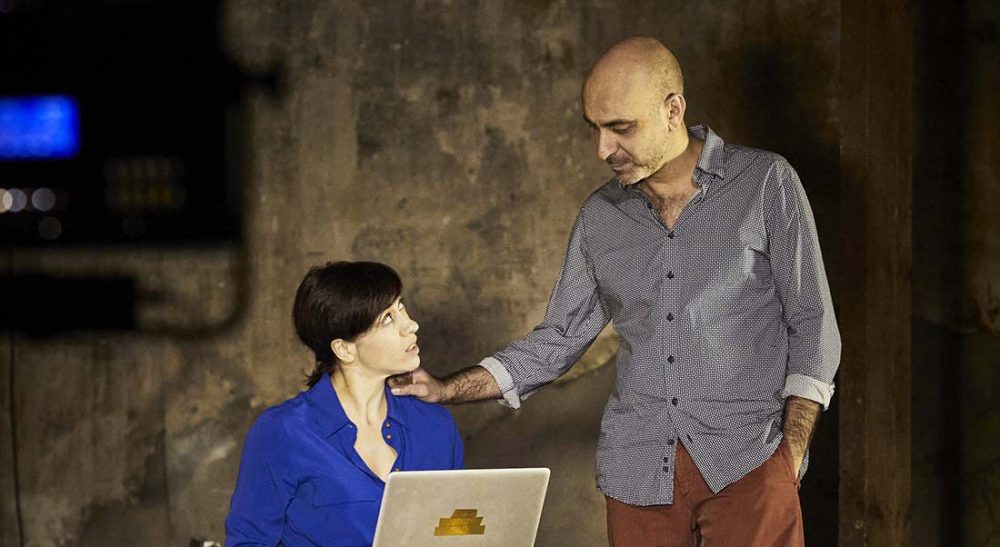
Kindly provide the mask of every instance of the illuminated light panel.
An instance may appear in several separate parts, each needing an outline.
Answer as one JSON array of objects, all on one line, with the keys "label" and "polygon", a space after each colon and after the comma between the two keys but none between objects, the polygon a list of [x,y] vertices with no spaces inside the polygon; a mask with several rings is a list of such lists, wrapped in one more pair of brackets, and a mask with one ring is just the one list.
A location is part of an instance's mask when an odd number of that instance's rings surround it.
[{"label": "illuminated light panel", "polygon": [[6,207],[9,212],[14,213],[18,213],[25,209],[28,203],[27,195],[20,189],[15,188],[7,191],[7,192],[4,196],[4,203],[7,204],[9,200],[9,205]]},{"label": "illuminated light panel", "polygon": [[0,97],[0,160],[23,160],[68,159],[77,156],[80,147],[79,110],[77,103],[72,97],[60,95],[29,97]]},{"label": "illuminated light panel", "polygon": [[0,214],[8,212],[13,201],[12,197],[6,189],[0,187]]},{"label": "illuminated light panel", "polygon": [[35,190],[31,195],[31,203],[35,210],[45,212],[52,210],[56,203],[56,198],[55,194],[51,189],[43,187]]},{"label": "illuminated light panel", "polygon": [[45,217],[38,223],[38,231],[41,238],[51,241],[58,238],[62,233],[62,225],[60,221],[54,217]]}]

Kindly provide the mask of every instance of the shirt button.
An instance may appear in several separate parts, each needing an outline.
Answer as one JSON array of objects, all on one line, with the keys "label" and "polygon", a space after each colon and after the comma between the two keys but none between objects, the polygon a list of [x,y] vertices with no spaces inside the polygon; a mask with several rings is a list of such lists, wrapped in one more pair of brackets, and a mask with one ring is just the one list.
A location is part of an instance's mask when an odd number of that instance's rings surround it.
[{"label": "shirt button", "polygon": [[673,362],[674,364],[675,359],[671,354],[669,357],[668,355],[667,361],[672,364]]},{"label": "shirt button", "polygon": [[664,457],[663,460],[664,463],[669,463],[669,457]]},{"label": "shirt button", "polygon": [[672,446],[675,444],[675,440],[671,438],[670,440],[669,438],[667,442],[668,446]]},{"label": "shirt button", "polygon": [[674,274],[672,274],[672,271],[668,271],[668,274],[665,276],[669,279],[672,279],[674,276]]},{"label": "shirt button", "polygon": [[673,406],[677,406],[678,404],[678,400],[675,396],[674,398],[672,398],[671,402]]},{"label": "shirt button", "polygon": [[674,317],[671,312],[667,314],[666,318],[668,321],[672,321]]},{"label": "shirt button", "polygon": [[392,438],[391,434],[387,434],[386,437],[387,440],[390,440]]},{"label": "shirt button", "polygon": [[385,428],[390,428],[390,424],[391,423],[387,422],[386,421]]},{"label": "shirt button", "polygon": [[669,466],[663,466],[662,468],[664,472],[668,472],[669,470]]},{"label": "shirt button", "polygon": [[668,237],[669,238],[673,239],[674,237],[674,233],[675,232],[671,231],[667,233]]}]

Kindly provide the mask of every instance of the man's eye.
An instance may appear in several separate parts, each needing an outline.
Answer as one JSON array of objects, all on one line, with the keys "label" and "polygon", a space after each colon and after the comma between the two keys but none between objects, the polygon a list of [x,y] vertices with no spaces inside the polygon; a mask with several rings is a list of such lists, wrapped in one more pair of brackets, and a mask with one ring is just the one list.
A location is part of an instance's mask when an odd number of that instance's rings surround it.
[{"label": "man's eye", "polygon": [[632,126],[617,126],[613,128],[611,130],[617,134],[622,135],[629,133],[632,129]]}]

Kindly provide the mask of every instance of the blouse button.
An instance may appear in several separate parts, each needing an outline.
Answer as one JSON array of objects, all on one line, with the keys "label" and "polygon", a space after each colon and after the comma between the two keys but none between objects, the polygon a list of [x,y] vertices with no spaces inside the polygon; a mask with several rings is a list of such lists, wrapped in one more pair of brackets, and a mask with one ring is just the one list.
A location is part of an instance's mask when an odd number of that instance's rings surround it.
[{"label": "blouse button", "polygon": [[392,438],[391,434],[387,434],[386,437],[387,441],[388,440]]}]

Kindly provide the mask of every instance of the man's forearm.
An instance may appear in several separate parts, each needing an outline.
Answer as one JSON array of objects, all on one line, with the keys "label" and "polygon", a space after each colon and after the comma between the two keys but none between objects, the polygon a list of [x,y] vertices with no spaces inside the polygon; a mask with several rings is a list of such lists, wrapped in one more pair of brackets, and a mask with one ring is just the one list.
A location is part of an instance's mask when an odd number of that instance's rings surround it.
[{"label": "man's forearm", "polygon": [[784,436],[797,466],[800,464],[810,443],[818,421],[821,408],[820,404],[810,400],[793,396],[789,396],[786,401],[783,429]]},{"label": "man's forearm", "polygon": [[498,385],[492,374],[481,366],[477,365],[461,370],[442,379],[444,392],[441,403],[453,403],[495,399],[500,398],[502,394]]}]

